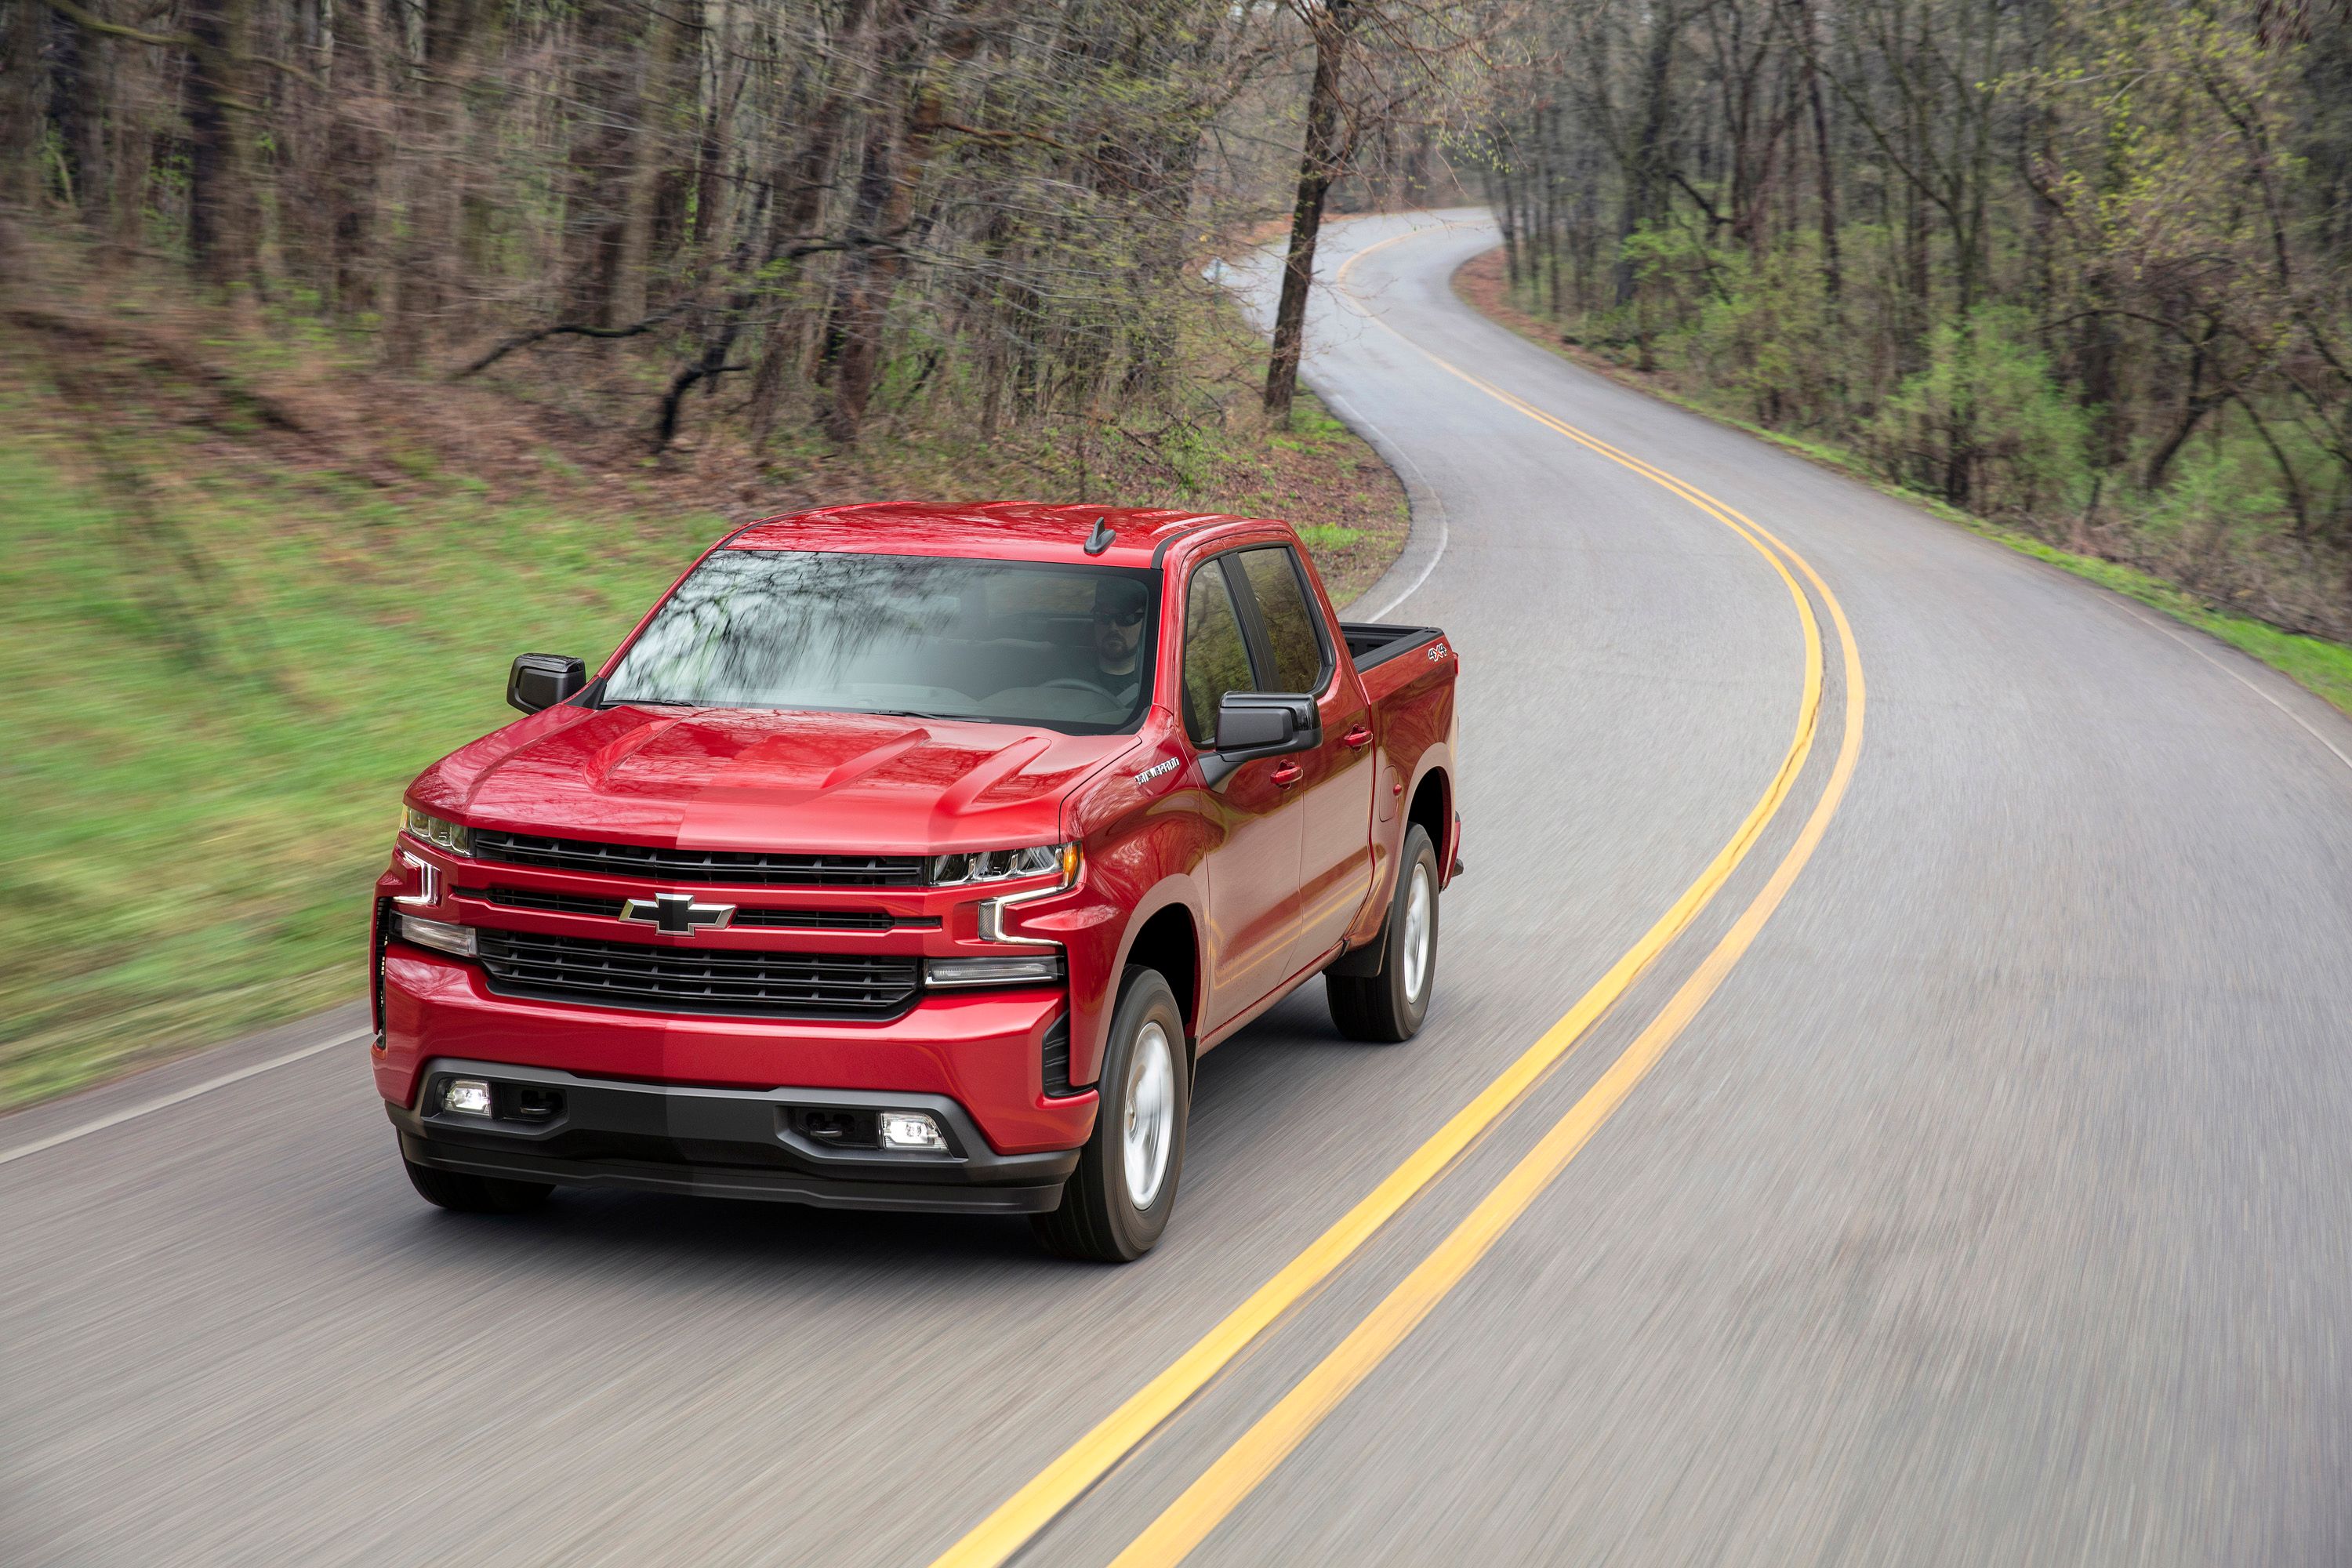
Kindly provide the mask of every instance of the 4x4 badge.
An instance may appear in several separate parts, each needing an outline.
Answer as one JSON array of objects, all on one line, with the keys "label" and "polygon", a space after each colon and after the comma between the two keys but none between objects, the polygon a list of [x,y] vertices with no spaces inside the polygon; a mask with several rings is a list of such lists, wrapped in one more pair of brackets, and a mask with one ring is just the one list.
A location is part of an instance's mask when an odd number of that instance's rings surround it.
[{"label": "4x4 badge", "polygon": [[667,934],[692,935],[698,928],[723,929],[730,923],[737,906],[697,903],[689,893],[664,892],[650,900],[633,899],[624,901],[621,919],[653,921],[660,931]]}]

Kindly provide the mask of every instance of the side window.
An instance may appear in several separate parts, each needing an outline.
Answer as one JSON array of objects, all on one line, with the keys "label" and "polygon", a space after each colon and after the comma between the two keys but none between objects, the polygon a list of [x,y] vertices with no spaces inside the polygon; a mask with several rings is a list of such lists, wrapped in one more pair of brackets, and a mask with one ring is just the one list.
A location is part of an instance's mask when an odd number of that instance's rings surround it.
[{"label": "side window", "polygon": [[1243,551],[1237,555],[1241,569],[1254,594],[1273,658],[1271,690],[1291,693],[1313,693],[1322,686],[1326,668],[1326,652],[1316,616],[1307,595],[1302,576],[1289,548],[1277,546]]},{"label": "side window", "polygon": [[1252,689],[1252,673],[1242,626],[1221,560],[1210,560],[1196,570],[1189,584],[1183,655],[1183,706],[1187,731],[1197,747],[1213,746],[1218,706],[1226,691]]}]

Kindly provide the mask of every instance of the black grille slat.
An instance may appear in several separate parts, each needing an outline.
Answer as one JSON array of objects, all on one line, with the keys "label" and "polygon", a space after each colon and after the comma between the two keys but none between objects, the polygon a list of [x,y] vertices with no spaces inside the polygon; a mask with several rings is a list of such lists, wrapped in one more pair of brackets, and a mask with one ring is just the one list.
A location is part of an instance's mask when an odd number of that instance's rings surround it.
[{"label": "black grille slat", "polygon": [[823,930],[883,931],[906,922],[887,911],[839,910],[835,911],[739,909],[730,922],[731,926]]},{"label": "black grille slat", "polygon": [[699,882],[783,886],[911,887],[923,885],[924,860],[921,857],[713,850],[552,837],[478,828],[471,837],[476,858],[504,863],[629,877]]},{"label": "black grille slat", "polygon": [[[862,931],[888,931],[897,926],[936,927],[937,918],[900,917],[887,910],[810,910],[739,908],[730,923],[733,926],[780,929]],[[499,907],[619,919],[625,900],[539,889],[495,886],[486,889],[458,889],[459,895],[480,898]]]},{"label": "black grille slat", "polygon": [[[494,887],[480,896],[501,907],[543,911],[619,918],[623,906],[623,900],[541,890]],[[460,889],[461,895],[471,890]]]},{"label": "black grille slat", "polygon": [[912,1004],[918,986],[918,958],[896,955],[786,953],[728,949],[690,950],[481,928],[477,933],[480,956],[493,992],[594,1002],[602,1005],[771,1016],[887,1017]]}]

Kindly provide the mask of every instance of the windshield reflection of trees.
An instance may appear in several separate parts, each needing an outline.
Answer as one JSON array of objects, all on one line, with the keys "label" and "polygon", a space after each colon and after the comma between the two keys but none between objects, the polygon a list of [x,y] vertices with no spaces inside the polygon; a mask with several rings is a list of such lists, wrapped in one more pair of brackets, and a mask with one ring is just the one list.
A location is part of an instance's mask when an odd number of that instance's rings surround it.
[{"label": "windshield reflection of trees", "polygon": [[1035,723],[1087,732],[1122,729],[1135,721],[1150,700],[1150,615],[1145,616],[1146,639],[1125,682],[1104,677],[1090,639],[1098,584],[1113,577],[1139,581],[1149,594],[1152,574],[1125,570],[844,552],[735,550],[714,553],[667,602],[607,682],[606,702],[712,707],[835,710]]}]

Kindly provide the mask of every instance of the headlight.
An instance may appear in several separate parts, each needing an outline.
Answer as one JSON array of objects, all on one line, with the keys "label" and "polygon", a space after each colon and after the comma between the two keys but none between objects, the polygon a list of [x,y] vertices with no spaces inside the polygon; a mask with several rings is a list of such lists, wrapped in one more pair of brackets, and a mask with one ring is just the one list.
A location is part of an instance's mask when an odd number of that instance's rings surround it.
[{"label": "headlight", "polygon": [[471,832],[469,828],[434,816],[411,807],[404,807],[401,826],[408,833],[425,842],[457,854],[471,855]]},{"label": "headlight", "polygon": [[1065,888],[1075,882],[1079,862],[1079,848],[1076,843],[1016,849],[933,856],[929,862],[929,881],[934,887],[955,887],[1058,874]]}]

